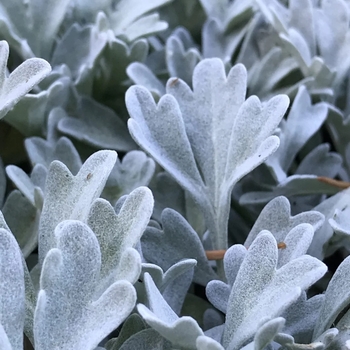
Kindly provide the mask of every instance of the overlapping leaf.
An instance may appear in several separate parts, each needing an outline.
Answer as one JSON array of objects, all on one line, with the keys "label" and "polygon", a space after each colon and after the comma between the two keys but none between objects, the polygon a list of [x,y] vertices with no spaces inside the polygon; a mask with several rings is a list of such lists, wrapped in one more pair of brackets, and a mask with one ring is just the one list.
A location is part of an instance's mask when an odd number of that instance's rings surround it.
[{"label": "overlapping leaf", "polygon": [[301,293],[323,276],[327,270],[326,266],[318,259],[305,255],[291,261],[276,271],[278,257],[277,244],[275,239],[269,231],[262,231],[251,245],[241,265],[230,294],[227,311],[225,329],[223,337],[223,345],[232,349],[238,349],[245,343],[252,338],[265,319],[267,321],[279,316],[290,305],[297,300]]},{"label": "overlapping leaf", "polygon": [[139,253],[134,249],[139,242],[141,236],[147,225],[153,209],[153,198],[149,189],[145,187],[141,187],[136,189],[127,196],[117,215],[110,203],[102,199],[97,199],[92,205],[87,221],[88,224],[96,235],[99,242],[102,256],[101,269],[101,277],[100,287],[105,289],[115,281],[122,279],[130,282],[135,283],[138,278],[141,271],[141,259]]},{"label": "overlapping leaf", "polygon": [[142,304],[138,304],[137,307],[138,311],[144,319],[146,323],[175,345],[190,349],[196,349],[196,338],[204,333],[198,325],[196,321],[190,317],[184,316],[179,318],[166,302],[155,285],[152,279],[148,273],[145,273],[144,277],[144,281],[147,293],[149,308]]},{"label": "overlapping leaf", "polygon": [[68,349],[72,348],[81,349],[85,348],[92,349],[113,330],[120,325],[133,309],[136,301],[136,293],[129,281],[117,281],[101,292],[96,293],[98,284],[101,264],[101,253],[96,236],[86,224],[73,220],[62,221],[56,228],[54,233],[57,241],[56,248],[50,249],[44,260],[40,281],[40,289],[34,317],[34,326],[35,346],[36,350],[59,347],[63,349]]},{"label": "overlapping leaf", "polygon": [[25,295],[24,276],[22,258],[20,249],[16,241],[11,232],[4,228],[0,228],[0,274],[1,278],[0,293],[1,297],[0,308],[0,343],[8,350],[23,350],[23,332],[25,312]]},{"label": "overlapping leaf", "polygon": [[3,118],[14,106],[22,98],[37,84],[46,76],[48,75],[51,70],[49,63],[42,59],[36,58],[32,58],[27,60],[20,65],[8,76],[7,75],[6,67],[9,54],[9,47],[7,41],[1,41],[0,44],[0,118]]}]

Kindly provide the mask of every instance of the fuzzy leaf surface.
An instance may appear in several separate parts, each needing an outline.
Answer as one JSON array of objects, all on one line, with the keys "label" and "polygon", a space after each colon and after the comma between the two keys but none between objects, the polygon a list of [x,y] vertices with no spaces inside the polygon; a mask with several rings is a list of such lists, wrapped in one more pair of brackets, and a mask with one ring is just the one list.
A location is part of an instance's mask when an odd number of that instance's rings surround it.
[{"label": "fuzzy leaf surface", "polygon": [[144,281],[146,288],[149,308],[142,304],[138,304],[137,307],[138,311],[144,319],[146,323],[158,332],[164,337],[173,343],[173,345],[191,349],[196,349],[196,338],[204,333],[193,318],[186,316],[179,318],[166,302],[155,285],[152,279],[148,273],[145,273],[144,277]]},{"label": "fuzzy leaf surface", "polygon": [[149,92],[144,88],[138,86],[130,88],[126,94],[126,103],[131,119],[127,122],[132,136],[141,147],[155,158],[157,162],[173,176],[183,188],[187,190],[199,204],[207,220],[207,226],[212,235],[215,249],[225,249],[227,245],[227,224],[231,191],[236,182],[264,161],[278,146],[278,137],[271,136],[285,112],[289,102],[286,96],[276,96],[263,105],[257,97],[253,96],[245,100],[246,88],[246,72],[244,67],[238,64],[231,69],[227,77],[222,61],[218,59],[207,59],[200,62],[195,68],[192,81],[193,91],[181,80],[168,80],[167,93],[156,105]]},{"label": "fuzzy leaf surface", "polygon": [[25,312],[25,294],[24,275],[21,251],[14,237],[11,232],[4,228],[0,228],[0,274],[1,278],[0,291],[1,298],[0,305],[0,326],[1,337],[0,343],[4,344],[4,349],[19,350],[23,350],[23,332]]},{"label": "fuzzy leaf surface", "polygon": [[93,201],[99,197],[117,158],[116,152],[104,150],[96,152],[87,159],[76,176],[73,176],[67,167],[62,163],[57,161],[52,162],[49,168],[48,173],[45,191],[45,195],[39,228],[39,263],[42,263],[48,251],[55,246],[54,230],[58,223],[64,220],[71,219],[79,220],[86,222]]},{"label": "fuzzy leaf surface", "polygon": [[100,288],[105,289],[115,281],[121,279],[134,283],[138,278],[141,271],[141,259],[139,253],[134,249],[138,243],[149,221],[153,207],[153,197],[151,191],[145,187],[139,187],[129,194],[126,198],[120,210],[117,215],[111,204],[103,199],[98,199],[92,204],[87,223],[96,235],[100,245],[102,257],[100,279],[101,277]]},{"label": "fuzzy leaf surface", "polygon": [[327,272],[327,267],[318,259],[305,255],[291,261],[277,270],[278,253],[276,240],[269,231],[262,231],[251,245],[242,263],[236,278],[229,298],[223,342],[224,347],[230,345],[230,349],[239,349],[245,342],[252,340],[263,320],[267,321],[280,315],[290,305],[297,300],[303,290],[307,289]]},{"label": "fuzzy leaf surface", "polygon": [[20,65],[8,76],[6,70],[9,53],[9,44],[5,41],[0,41],[0,118],[3,118],[18,102],[22,98],[51,71],[51,65],[46,61],[39,58],[32,58],[25,61]]},{"label": "fuzzy leaf surface", "polygon": [[96,288],[98,284],[101,264],[101,253],[96,236],[87,225],[79,221],[71,220],[66,220],[57,225],[55,232],[57,247],[49,250],[43,264],[40,280],[40,289],[34,317],[35,349],[43,349],[59,347],[63,349],[93,349],[113,330],[119,326],[134,308],[136,300],[136,291],[128,281],[119,281],[112,284],[101,294],[96,294]]}]

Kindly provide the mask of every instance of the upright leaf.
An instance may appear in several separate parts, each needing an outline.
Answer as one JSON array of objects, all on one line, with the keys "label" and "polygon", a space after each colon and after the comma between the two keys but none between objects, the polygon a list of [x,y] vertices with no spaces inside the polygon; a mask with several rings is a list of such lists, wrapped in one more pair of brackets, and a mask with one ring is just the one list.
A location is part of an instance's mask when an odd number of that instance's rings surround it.
[{"label": "upright leaf", "polygon": [[236,182],[260,164],[277,149],[279,142],[277,136],[271,136],[285,112],[289,102],[287,96],[276,96],[263,105],[257,97],[253,96],[245,101],[246,87],[246,71],[242,65],[235,65],[226,77],[223,63],[218,59],[207,59],[200,62],[195,68],[192,81],[193,91],[180,79],[169,80],[167,86],[167,94],[161,98],[157,107],[148,90],[141,87],[131,87],[126,93],[126,103],[131,118],[128,123],[131,135],[142,148],[153,156],[161,166],[173,176],[184,189],[188,191],[199,204],[205,217],[215,249],[227,249],[227,224],[229,212],[231,191]]}]

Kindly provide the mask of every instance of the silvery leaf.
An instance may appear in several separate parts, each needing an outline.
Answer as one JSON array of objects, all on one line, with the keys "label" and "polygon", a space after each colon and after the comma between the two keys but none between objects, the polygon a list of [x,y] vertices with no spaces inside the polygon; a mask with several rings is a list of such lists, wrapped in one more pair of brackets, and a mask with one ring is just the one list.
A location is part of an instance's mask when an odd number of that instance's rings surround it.
[{"label": "silvery leaf", "polygon": [[193,318],[185,316],[179,318],[166,302],[155,285],[152,279],[148,273],[145,273],[144,277],[144,281],[146,289],[149,308],[142,304],[137,305],[138,312],[139,312],[147,324],[167,339],[174,345],[191,349],[196,349],[196,338],[201,335],[204,335],[201,329]]},{"label": "silvery leaf", "polygon": [[254,95],[245,101],[246,85],[246,71],[242,65],[236,65],[230,72],[227,79],[222,61],[218,59],[202,60],[196,67],[193,76],[193,92],[182,80],[169,80],[167,87],[168,94],[162,97],[157,106],[148,91],[141,87],[131,87],[126,94],[126,104],[131,118],[128,123],[132,137],[149,153],[155,158],[157,162],[175,178],[183,188],[187,190],[199,204],[207,221],[207,227],[211,233],[215,249],[225,249],[227,245],[227,224],[231,191],[237,181],[264,161],[278,146],[278,138],[271,135],[279,123],[288,105],[288,98],[284,96],[276,96],[263,105]]},{"label": "silvery leaf", "polygon": [[[340,81],[346,73],[350,65],[350,61],[346,54],[350,44],[349,25],[350,20],[349,11],[344,1],[340,0],[332,1],[324,0],[320,2],[320,8],[315,11],[315,19],[317,43],[322,57],[323,57],[327,65],[337,70],[338,81]],[[323,40],[326,36],[329,40]]]},{"label": "silvery leaf", "polygon": [[[307,253],[318,258],[322,259],[326,256],[330,255],[337,250],[340,246],[344,246],[344,243],[348,241],[349,238],[347,234],[337,241],[337,239],[332,243],[332,238],[334,234],[334,231],[330,223],[336,227],[339,227],[334,219],[334,215],[341,214],[341,210],[342,210],[348,207],[350,190],[346,189],[328,198],[315,207],[314,210],[318,211],[324,215],[325,219],[324,223],[320,229],[315,232],[314,238],[310,247]],[[339,233],[343,233],[340,230]],[[333,219],[333,221],[329,220]]]},{"label": "silvery leaf", "polygon": [[73,5],[71,4],[72,8],[74,5],[74,12],[76,21],[80,20],[84,20],[84,22],[93,22],[96,17],[96,13],[97,14],[103,11],[108,12],[112,4],[112,0],[102,0],[98,2],[87,2],[83,0],[74,0]]},{"label": "silvery leaf", "polygon": [[159,172],[150,185],[155,198],[155,204],[152,217],[159,222],[161,221],[161,216],[164,209],[169,208],[173,209],[183,216],[197,233],[201,239],[206,231],[206,227],[204,218],[200,208],[190,195],[184,191],[174,179],[166,172]]},{"label": "silvery leaf", "polygon": [[[279,317],[266,322],[262,325],[256,333],[254,337],[254,341],[248,344],[241,349],[243,350],[262,350],[266,348],[274,339],[277,334],[281,331],[285,323],[285,318]],[[228,350],[231,348],[228,346]]]},{"label": "silvery leaf", "polygon": [[166,60],[168,72],[170,77],[176,77],[181,79],[189,85],[191,84],[192,77],[193,71],[198,62],[201,60],[201,56],[199,52],[196,48],[191,48],[186,50],[184,44],[176,33],[168,38],[166,42]]},{"label": "silvery leaf", "polygon": [[130,79],[136,84],[141,85],[147,88],[152,94],[155,99],[158,99],[165,94],[165,88],[163,84],[149,68],[145,64],[137,62],[132,62],[127,68],[126,72]]},{"label": "silvery leaf", "polygon": [[57,243],[56,248],[50,249],[44,260],[40,280],[40,289],[34,319],[35,349],[43,349],[59,347],[66,349],[70,348],[81,349],[93,349],[113,330],[119,326],[134,308],[136,300],[136,293],[132,285],[126,281],[117,281],[104,290],[103,294],[95,294],[98,283],[101,263],[101,254],[96,236],[87,225],[79,221],[71,220],[66,220],[57,225],[55,232]]},{"label": "silvery leaf", "polygon": [[[24,275],[23,277],[24,281],[25,299],[25,307],[24,332],[29,339],[32,345],[34,343],[33,330],[33,319],[34,311],[36,303],[36,294],[34,290],[33,284],[27,265],[27,263],[24,258],[23,254],[21,254],[20,257],[21,258]],[[10,233],[12,238],[12,233],[1,211],[0,212],[0,228]],[[15,192],[19,193],[18,191],[14,191],[11,193]],[[35,232],[35,239],[36,237],[36,231]],[[18,243],[16,242],[16,243],[18,247]],[[34,249],[36,245],[32,248]]]},{"label": "silvery leaf", "polygon": [[206,58],[218,57],[218,58],[222,59],[226,66],[226,67],[230,66],[231,59],[247,31],[248,30],[248,26],[234,30],[230,33],[226,33],[222,28],[221,23],[216,19],[212,18],[208,18],[203,27],[202,34],[202,46],[203,57]]},{"label": "silvery leaf", "polygon": [[348,257],[343,260],[343,261],[338,267],[327,287],[323,304],[321,308],[320,313],[318,318],[314,329],[313,338],[317,338],[332,325],[336,318],[343,309],[348,306],[350,301],[349,284],[348,285],[349,277],[349,270],[350,258]]},{"label": "silvery leaf", "polygon": [[11,350],[13,349],[11,344],[5,331],[3,326],[0,323],[0,345],[1,349],[6,350]]},{"label": "silvery leaf", "polygon": [[8,224],[20,247],[25,258],[26,258],[36,249],[38,242],[38,231],[40,216],[40,211],[32,205],[33,204],[16,189],[9,194],[3,207],[2,211],[7,223]]},{"label": "silvery leaf", "polygon": [[342,111],[334,107],[333,108],[329,107],[329,115],[327,119],[327,124],[332,140],[337,151],[342,155],[343,161],[343,165],[347,171],[347,173],[350,173],[350,161],[349,152],[350,148],[348,136],[350,131],[350,117],[344,118]]},{"label": "silvery leaf", "polygon": [[275,337],[275,341],[288,349],[293,350],[302,350],[306,347],[310,349],[317,350],[323,350],[326,348],[333,348],[334,345],[333,340],[336,339],[339,332],[337,328],[330,328],[317,338],[310,343],[300,343],[296,342],[293,336],[284,333],[280,333]]},{"label": "silvery leaf", "polygon": [[319,176],[324,176],[328,177],[333,178],[339,174],[342,162],[342,158],[339,154],[334,152],[330,152],[330,145],[326,143],[322,143],[317,146],[303,158],[295,172],[295,174],[313,174]]},{"label": "silvery leaf", "polygon": [[76,113],[78,117],[66,117],[59,121],[58,125],[58,129],[62,132],[70,136],[95,147],[109,149],[113,149],[121,151],[128,151],[135,148],[135,144],[127,132],[125,124],[115,112],[109,108],[101,104],[89,97],[85,96],[80,98]]},{"label": "silvery leaf", "polygon": [[141,271],[141,259],[137,251],[134,249],[139,241],[147,225],[152,213],[153,205],[153,197],[151,191],[145,187],[139,187],[130,193],[126,198],[118,214],[115,213],[114,209],[110,203],[103,199],[96,199],[92,205],[88,216],[87,223],[96,235],[100,246],[102,257],[100,277],[101,281],[100,286],[104,290],[115,281],[121,279],[127,280],[134,284],[138,278]]},{"label": "silvery leaf", "polygon": [[290,205],[288,199],[284,197],[277,197],[269,202],[263,209],[250,232],[244,244],[246,247],[250,246],[258,235],[260,231],[267,230],[272,233],[278,242],[283,242],[288,234],[293,228],[298,227],[298,225],[307,223],[311,225],[314,231],[316,231],[320,229],[324,221],[324,215],[315,210],[303,213],[293,216],[291,216],[290,209]]},{"label": "silvery leaf", "polygon": [[66,97],[70,82],[68,78],[55,81],[46,89],[36,94],[28,94],[22,98],[6,116],[5,121],[14,127],[27,137],[32,136],[41,135],[43,126],[45,123],[47,110],[58,105],[63,102],[59,97]]},{"label": "silvery leaf", "polygon": [[228,0],[221,1],[209,0],[200,0],[201,4],[203,7],[208,17],[212,17],[217,19],[221,24],[222,28],[226,30],[229,25],[234,25],[243,21],[250,17],[252,11],[252,7],[255,2],[250,0],[246,1],[238,1],[232,2]]},{"label": "silvery leaf", "polygon": [[262,324],[263,320],[267,321],[279,316],[294,302],[298,299],[302,291],[307,289],[325,274],[327,267],[318,259],[305,255],[291,261],[277,270],[278,252],[276,240],[270,232],[262,231],[251,245],[241,265],[230,294],[227,311],[225,329],[223,336],[223,345],[232,349],[238,349],[246,342],[253,339],[254,335]]},{"label": "silvery leaf", "polygon": [[197,234],[183,217],[179,213],[169,208],[163,211],[161,217],[162,229],[158,229],[154,227],[148,226],[141,240],[143,255],[147,261],[159,265],[165,271],[178,262],[183,259],[187,259],[191,258],[197,260],[197,264],[194,270],[193,281],[204,286],[212,279],[218,278],[209,264],[202,244]]},{"label": "silvery leaf", "polygon": [[[127,72],[127,68],[130,64],[138,62],[145,62],[149,48],[148,42],[144,39],[137,40],[129,45],[117,38],[113,38],[105,47],[99,59],[94,80],[94,95],[100,100],[103,98],[110,98],[114,99],[117,92],[125,92],[125,87],[123,83],[128,77]],[[119,62],[116,66],[115,62]]]},{"label": "silvery leaf", "polygon": [[194,269],[197,263],[195,259],[185,259],[176,263],[172,266],[164,273],[163,270],[156,265],[144,263],[142,269],[144,273],[149,273],[166,302],[177,315],[180,315],[186,295],[192,283]]},{"label": "silvery leaf", "polygon": [[264,204],[272,200],[278,196],[283,196],[287,197],[317,194],[325,194],[332,195],[338,192],[340,190],[334,186],[324,182],[319,181],[318,176],[314,175],[293,175],[288,177],[276,186],[269,191],[256,191],[248,192],[244,194],[239,198],[239,202],[241,205],[256,204]]},{"label": "silvery leaf", "polygon": [[[40,164],[37,164],[33,169],[30,177],[20,168],[14,165],[10,165],[6,167],[6,172],[9,177],[15,185],[21,192],[30,202],[36,208],[37,201],[35,197],[36,195],[44,196],[43,192],[46,178],[47,172],[46,168]],[[36,209],[41,209],[40,207]]]},{"label": "silvery leaf", "polygon": [[50,142],[43,139],[39,137],[31,137],[26,139],[25,142],[26,149],[29,155],[31,162],[34,166],[37,164],[41,164],[48,168],[53,160],[58,160],[65,164],[68,168],[73,174],[77,174],[82,165],[82,163],[79,155],[71,140],[63,136],[56,142]]},{"label": "silvery leaf", "polygon": [[[47,169],[53,160],[58,160],[65,164],[73,174],[77,174],[82,165],[82,163],[78,152],[72,142],[66,137],[61,137],[57,139],[51,138],[49,133],[47,139],[47,140],[37,137],[30,137],[25,140],[25,147],[33,167],[37,164],[43,164]],[[49,118],[48,125],[54,122],[54,118],[63,112],[62,118],[66,113],[62,110],[58,108],[51,111]]]},{"label": "silvery leaf", "polygon": [[306,292],[303,292],[297,301],[290,306],[282,315],[286,320],[286,323],[283,332],[288,334],[293,335],[294,340],[298,343],[305,344],[312,342],[313,338],[313,334],[314,328],[318,320],[321,308],[324,302],[324,294],[316,295],[308,299],[307,298]]},{"label": "silvery leaf", "polygon": [[[326,104],[320,103],[313,105],[311,103],[311,99],[305,87],[300,87],[297,95],[294,100],[286,122],[283,126],[283,130],[279,135],[281,144],[277,151],[270,157],[266,160],[266,164],[271,168],[278,182],[284,181],[287,177],[287,173],[296,155],[305,144],[321,126],[324,122],[327,116],[328,109]],[[299,128],[302,123],[303,127]]]},{"label": "silvery leaf", "polygon": [[110,16],[111,25],[116,36],[124,35],[128,41],[132,41],[142,36],[149,35],[163,30],[167,28],[167,23],[159,20],[158,13],[149,14],[149,12],[156,10],[160,7],[172,1],[173,0],[153,0],[142,3],[140,3],[136,0],[129,1],[127,0],[122,0],[117,3],[114,11]]},{"label": "silvery leaf", "polygon": [[81,84],[84,76],[83,71],[91,71],[102,52],[105,46],[114,36],[112,31],[107,28],[105,15],[101,11],[96,18],[96,23],[82,26],[75,22],[64,34],[57,44],[53,53],[51,62],[54,67],[65,63],[69,67],[72,74],[72,79],[76,85]]},{"label": "silvery leaf", "polygon": [[57,33],[62,22],[69,4],[69,0],[51,1],[31,1],[27,2],[20,0],[13,1],[7,0],[0,5],[0,14],[1,22],[7,23],[4,28],[9,27],[8,31],[4,31],[5,37],[16,49],[23,58],[33,57],[35,55],[49,60],[51,51],[56,38]]},{"label": "silvery leaf", "polygon": [[138,187],[143,186],[148,186],[155,172],[155,162],[143,152],[138,150],[134,150],[127,153],[120,162],[118,157],[116,164],[112,170],[102,194],[102,197],[110,201],[113,206],[121,196],[128,194]]},{"label": "silvery leaf", "polygon": [[288,56],[280,47],[274,47],[264,56],[260,59],[255,60],[252,68],[248,70],[248,85],[253,94],[260,96],[266,96],[273,90],[280,81],[298,67],[297,62],[293,58]]},{"label": "silvery leaf", "polygon": [[39,262],[42,263],[47,253],[55,244],[54,230],[57,224],[64,220],[71,219],[79,220],[86,222],[92,204],[96,198],[100,195],[117,158],[116,151],[98,151],[88,158],[81,168],[77,175],[73,176],[66,166],[62,163],[58,161],[52,162],[49,168],[47,178],[44,201],[39,228]]},{"label": "silvery leaf", "polygon": [[0,292],[1,298],[0,308],[1,342],[5,349],[18,350],[23,349],[23,332],[25,312],[25,295],[24,276],[22,258],[20,249],[12,233],[6,229],[0,227],[0,258],[1,288]]},{"label": "silvery leaf", "polygon": [[51,71],[51,67],[47,61],[39,58],[32,58],[25,61],[20,65],[8,76],[6,70],[9,53],[9,47],[7,41],[1,41],[0,44],[0,118],[3,118],[18,102],[22,98]]},{"label": "silvery leaf", "polygon": [[247,249],[241,245],[236,244],[230,247],[226,252],[224,257],[224,261],[225,275],[228,283],[218,280],[213,280],[208,283],[206,287],[206,295],[208,299],[217,309],[226,314],[227,310],[228,302],[230,294],[241,265],[247,253]]},{"label": "silvery leaf", "polygon": [[284,265],[293,260],[307,253],[308,250],[313,238],[314,234],[314,230],[313,226],[307,223],[303,223],[298,225],[291,230],[286,236],[283,241],[285,248],[279,250],[279,254],[277,267],[280,268]]}]

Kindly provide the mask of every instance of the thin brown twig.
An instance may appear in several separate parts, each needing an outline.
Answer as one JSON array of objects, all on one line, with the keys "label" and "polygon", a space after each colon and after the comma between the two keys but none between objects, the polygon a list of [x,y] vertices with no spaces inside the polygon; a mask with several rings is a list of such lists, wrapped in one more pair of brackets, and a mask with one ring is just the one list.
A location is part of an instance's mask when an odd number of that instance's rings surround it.
[{"label": "thin brown twig", "polygon": [[350,182],[348,182],[337,180],[331,178],[325,177],[317,177],[317,180],[323,182],[341,189],[346,189],[350,187]]},{"label": "thin brown twig", "polygon": [[[214,250],[210,251],[207,251],[205,252],[208,260],[219,260],[223,259],[226,252],[226,250]],[[277,243],[277,248],[280,249],[284,249],[287,247],[285,243],[284,242],[281,242]],[[248,250],[248,247],[247,248]]]}]

